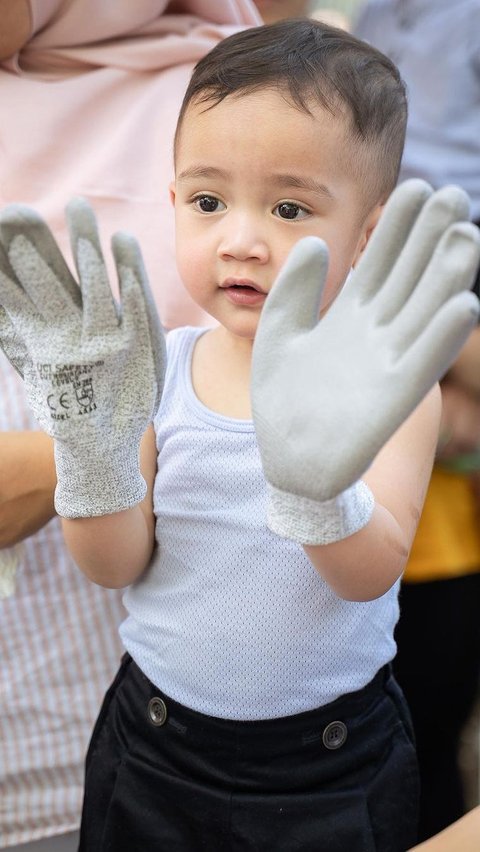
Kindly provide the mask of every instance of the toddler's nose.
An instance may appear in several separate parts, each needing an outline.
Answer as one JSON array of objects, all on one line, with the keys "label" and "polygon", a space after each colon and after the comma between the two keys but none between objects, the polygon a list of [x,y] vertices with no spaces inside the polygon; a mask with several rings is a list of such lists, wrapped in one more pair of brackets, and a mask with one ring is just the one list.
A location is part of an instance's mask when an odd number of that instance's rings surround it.
[{"label": "toddler's nose", "polygon": [[218,247],[218,253],[219,257],[226,260],[233,259],[242,261],[251,260],[256,260],[263,263],[267,261],[269,256],[269,251],[267,243],[259,228],[250,218],[246,217],[243,218],[237,217],[229,222],[223,235]]}]

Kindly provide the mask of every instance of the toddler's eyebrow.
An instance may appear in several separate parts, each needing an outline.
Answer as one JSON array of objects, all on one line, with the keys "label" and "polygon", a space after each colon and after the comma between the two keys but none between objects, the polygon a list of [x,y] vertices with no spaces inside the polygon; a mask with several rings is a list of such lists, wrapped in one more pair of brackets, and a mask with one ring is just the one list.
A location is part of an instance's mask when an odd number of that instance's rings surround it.
[{"label": "toddler's eyebrow", "polygon": [[[287,173],[280,173],[271,175],[271,183],[281,188],[292,188],[301,189],[312,192],[333,200],[333,195],[327,186],[311,177],[305,177],[298,175]],[[178,176],[178,180],[199,179],[215,179],[230,180],[231,176],[228,171],[211,166],[199,165],[184,169]]]},{"label": "toddler's eyebrow", "polygon": [[273,175],[273,182],[280,187],[290,188],[291,187],[308,191],[333,199],[333,195],[327,186],[311,177],[304,177],[299,175],[283,173]]},{"label": "toddler's eyebrow", "polygon": [[219,168],[201,165],[192,166],[183,170],[178,176],[177,180],[196,179],[200,178],[207,179],[227,179],[229,176],[227,172]]}]

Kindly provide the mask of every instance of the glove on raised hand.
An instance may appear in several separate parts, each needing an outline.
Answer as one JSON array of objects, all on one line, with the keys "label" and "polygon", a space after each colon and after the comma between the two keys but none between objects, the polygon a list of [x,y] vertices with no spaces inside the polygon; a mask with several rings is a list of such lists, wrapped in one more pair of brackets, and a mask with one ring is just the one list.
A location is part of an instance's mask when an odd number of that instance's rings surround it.
[{"label": "glove on raised hand", "polygon": [[385,443],[450,366],[478,319],[478,299],[465,289],[470,287],[480,259],[479,230],[465,220],[468,216],[468,197],[457,187],[447,187],[435,193],[421,180],[410,180],[400,186],[392,196],[359,263],[328,312],[319,320],[320,303],[328,265],[328,250],[323,241],[313,236],[300,240],[293,249],[264,305],[253,349],[252,386],[253,417],[264,471],[269,485],[268,525],[274,532],[305,544],[328,544],[352,534],[368,523],[374,506],[373,495],[360,478]]},{"label": "glove on raised hand", "polygon": [[165,344],[138,245],[131,235],[116,233],[111,242],[119,280],[120,306],[112,299],[93,212],[83,199],[75,199],[67,208],[72,249],[80,284],[73,278],[47,226],[35,212],[24,206],[11,205],[0,215],[0,334],[4,351],[15,368],[23,375],[28,400],[41,427],[55,439],[55,457],[57,470],[56,511],[64,517],[84,517],[113,513],[133,506],[144,498],[147,489],[139,468],[139,442],[158,405],[162,389],[165,365]]}]

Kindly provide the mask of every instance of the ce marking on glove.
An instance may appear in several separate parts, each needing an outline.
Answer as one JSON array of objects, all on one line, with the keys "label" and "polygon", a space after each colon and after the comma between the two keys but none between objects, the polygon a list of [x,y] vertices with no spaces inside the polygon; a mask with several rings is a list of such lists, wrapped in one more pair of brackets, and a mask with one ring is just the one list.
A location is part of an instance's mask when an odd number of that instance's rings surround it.
[{"label": "ce marking on glove", "polygon": [[68,409],[70,408],[70,404],[68,400],[68,393],[65,391],[58,396],[54,393],[50,393],[47,398],[47,403],[50,410],[52,419],[59,420],[64,420],[69,419]]}]

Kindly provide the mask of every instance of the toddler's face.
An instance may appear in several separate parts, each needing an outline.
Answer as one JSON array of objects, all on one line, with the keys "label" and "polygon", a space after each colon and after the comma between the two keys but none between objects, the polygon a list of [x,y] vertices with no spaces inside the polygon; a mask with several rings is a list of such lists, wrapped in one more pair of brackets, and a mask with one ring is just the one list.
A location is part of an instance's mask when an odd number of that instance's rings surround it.
[{"label": "toddler's face", "polygon": [[323,311],[330,305],[362,250],[378,216],[378,208],[366,214],[360,179],[356,179],[353,144],[349,143],[344,121],[315,104],[311,116],[291,105],[278,91],[264,90],[239,97],[230,97],[208,110],[205,104],[190,104],[182,124],[176,154],[176,180],[170,191],[175,204],[177,261],[180,274],[192,298],[234,335],[253,339],[263,303],[293,245],[304,236],[317,235],[326,241],[330,253],[330,264],[322,305]]}]

